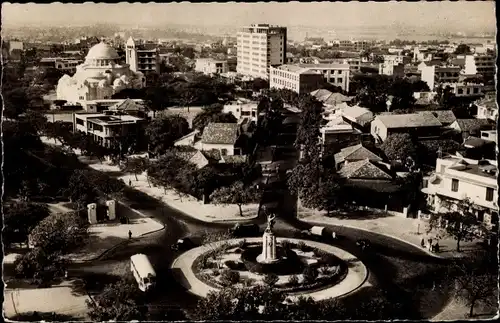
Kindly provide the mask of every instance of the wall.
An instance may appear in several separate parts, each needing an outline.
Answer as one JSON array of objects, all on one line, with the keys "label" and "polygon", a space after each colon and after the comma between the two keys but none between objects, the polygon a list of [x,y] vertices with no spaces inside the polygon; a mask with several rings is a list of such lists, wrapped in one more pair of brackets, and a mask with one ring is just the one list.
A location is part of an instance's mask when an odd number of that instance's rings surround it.
[{"label": "wall", "polygon": [[371,130],[370,132],[374,138],[378,139],[379,138],[383,141],[387,140],[388,132],[386,126],[377,118],[376,118],[372,121],[371,126]]},{"label": "wall", "polygon": [[222,144],[212,144],[202,143],[201,145],[201,149],[205,151],[208,151],[214,149],[221,151],[224,149],[228,150],[227,151],[227,155],[231,156],[235,154],[235,150],[234,145]]}]

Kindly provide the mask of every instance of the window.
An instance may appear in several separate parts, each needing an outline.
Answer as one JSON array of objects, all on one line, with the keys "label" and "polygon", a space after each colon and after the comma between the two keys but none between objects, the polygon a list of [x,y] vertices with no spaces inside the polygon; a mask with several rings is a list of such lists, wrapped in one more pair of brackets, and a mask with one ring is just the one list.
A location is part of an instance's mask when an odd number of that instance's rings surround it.
[{"label": "window", "polygon": [[341,78],[337,78],[337,83],[342,83],[343,79]]},{"label": "window", "polygon": [[476,95],[478,93],[479,89],[477,88],[473,88],[473,91]]},{"label": "window", "polygon": [[80,125],[84,125],[84,124],[83,120],[76,118],[76,124]]},{"label": "window", "polygon": [[486,201],[493,201],[494,189],[492,188],[486,188]]},{"label": "window", "polygon": [[222,156],[226,156],[227,154],[227,149],[221,149],[221,154]]},{"label": "window", "polygon": [[458,94],[463,94],[463,89],[458,89]]},{"label": "window", "polygon": [[451,189],[453,192],[457,192],[459,188],[459,180],[455,179],[452,179],[452,185]]}]

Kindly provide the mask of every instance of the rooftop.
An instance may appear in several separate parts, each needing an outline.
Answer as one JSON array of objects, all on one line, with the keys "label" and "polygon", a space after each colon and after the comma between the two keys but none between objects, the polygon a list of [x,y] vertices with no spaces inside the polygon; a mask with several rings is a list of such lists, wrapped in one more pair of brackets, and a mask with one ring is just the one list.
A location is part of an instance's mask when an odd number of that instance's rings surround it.
[{"label": "rooftop", "polygon": [[318,64],[308,64],[300,63],[297,65],[303,68],[314,69],[334,69],[345,70],[349,70],[349,64],[340,64],[336,63],[326,64],[322,63]]},{"label": "rooftop", "polygon": [[377,155],[365,147],[361,144],[351,146],[341,149],[340,153],[335,154],[335,159],[336,163],[347,161],[356,161],[368,159],[374,161],[382,161],[382,158]]},{"label": "rooftop", "polygon": [[209,144],[228,144],[232,145],[236,143],[239,134],[238,131],[239,126],[234,123],[209,123],[205,128],[203,132],[202,139],[202,143]]},{"label": "rooftop", "polygon": [[320,73],[310,70],[311,69],[301,67],[298,65],[284,64],[286,65],[283,65],[276,67],[276,69],[290,72],[300,74],[318,74]]},{"label": "rooftop", "polygon": [[435,110],[433,111],[424,111],[420,113],[425,114],[431,114],[435,117],[436,117],[438,121],[444,124],[449,124],[453,123],[456,119],[455,115],[454,114],[451,110]]},{"label": "rooftop", "polygon": [[414,114],[387,115],[380,115],[376,117],[388,128],[402,128],[425,127],[438,127],[442,126],[441,122],[432,114],[427,114],[418,113]]},{"label": "rooftop", "polygon": [[458,158],[454,156],[448,156],[442,159],[447,159],[455,162],[447,168],[457,171],[472,175],[479,176],[496,180],[497,167],[486,161],[484,162],[481,161],[477,164],[473,164],[469,163],[462,159]]},{"label": "rooftop", "polygon": [[482,127],[487,126],[493,126],[493,122],[488,119],[456,119],[456,121],[461,131],[467,131],[478,130]]},{"label": "rooftop", "polygon": [[94,123],[104,125],[111,125],[127,123],[135,123],[144,119],[125,114],[123,115],[108,115],[100,113],[96,114],[78,113],[74,115],[80,119],[91,121]]},{"label": "rooftop", "polygon": [[340,169],[339,173],[342,177],[352,179],[378,179],[391,180],[392,178],[388,171],[384,169],[379,165],[372,161],[368,159],[358,161],[350,162],[345,165]]}]

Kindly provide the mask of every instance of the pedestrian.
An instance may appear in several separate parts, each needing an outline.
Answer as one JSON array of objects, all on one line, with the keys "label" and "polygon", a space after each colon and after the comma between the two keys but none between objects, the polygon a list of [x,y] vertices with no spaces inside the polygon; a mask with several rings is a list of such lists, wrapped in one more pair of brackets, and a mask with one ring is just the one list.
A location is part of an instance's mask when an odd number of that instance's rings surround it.
[{"label": "pedestrian", "polygon": [[425,245],[425,241],[422,237],[421,242],[421,247],[423,247],[424,249]]},{"label": "pedestrian", "polygon": [[68,277],[68,272],[66,269],[64,275],[65,279],[69,278]]},{"label": "pedestrian", "polygon": [[129,186],[132,186],[132,183],[130,178],[129,181]]},{"label": "pedestrian", "polygon": [[129,234],[129,239],[131,239],[132,235],[131,229],[130,231],[129,229],[128,236]]}]

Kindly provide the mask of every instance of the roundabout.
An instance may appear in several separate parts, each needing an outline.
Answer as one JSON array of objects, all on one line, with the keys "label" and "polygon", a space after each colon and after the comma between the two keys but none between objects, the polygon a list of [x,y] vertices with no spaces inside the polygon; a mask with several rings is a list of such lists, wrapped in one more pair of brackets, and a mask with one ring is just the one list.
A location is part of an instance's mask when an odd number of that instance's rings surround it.
[{"label": "roundabout", "polygon": [[[204,245],[190,250],[182,254],[173,261],[171,268],[174,277],[183,287],[191,293],[204,298],[211,292],[215,292],[223,288],[225,284],[222,277],[229,272],[239,278],[233,280],[233,284],[247,287],[257,284],[264,284],[265,278],[271,274],[276,277],[275,288],[281,290],[292,297],[297,296],[311,297],[316,300],[328,299],[347,295],[355,291],[365,284],[368,276],[368,271],[365,265],[353,255],[337,247],[314,241],[288,238],[275,238],[276,244],[276,261],[262,261],[261,251],[266,249],[263,245],[262,238],[239,238],[220,241]],[[307,271],[316,271],[315,275],[308,275]]]}]

